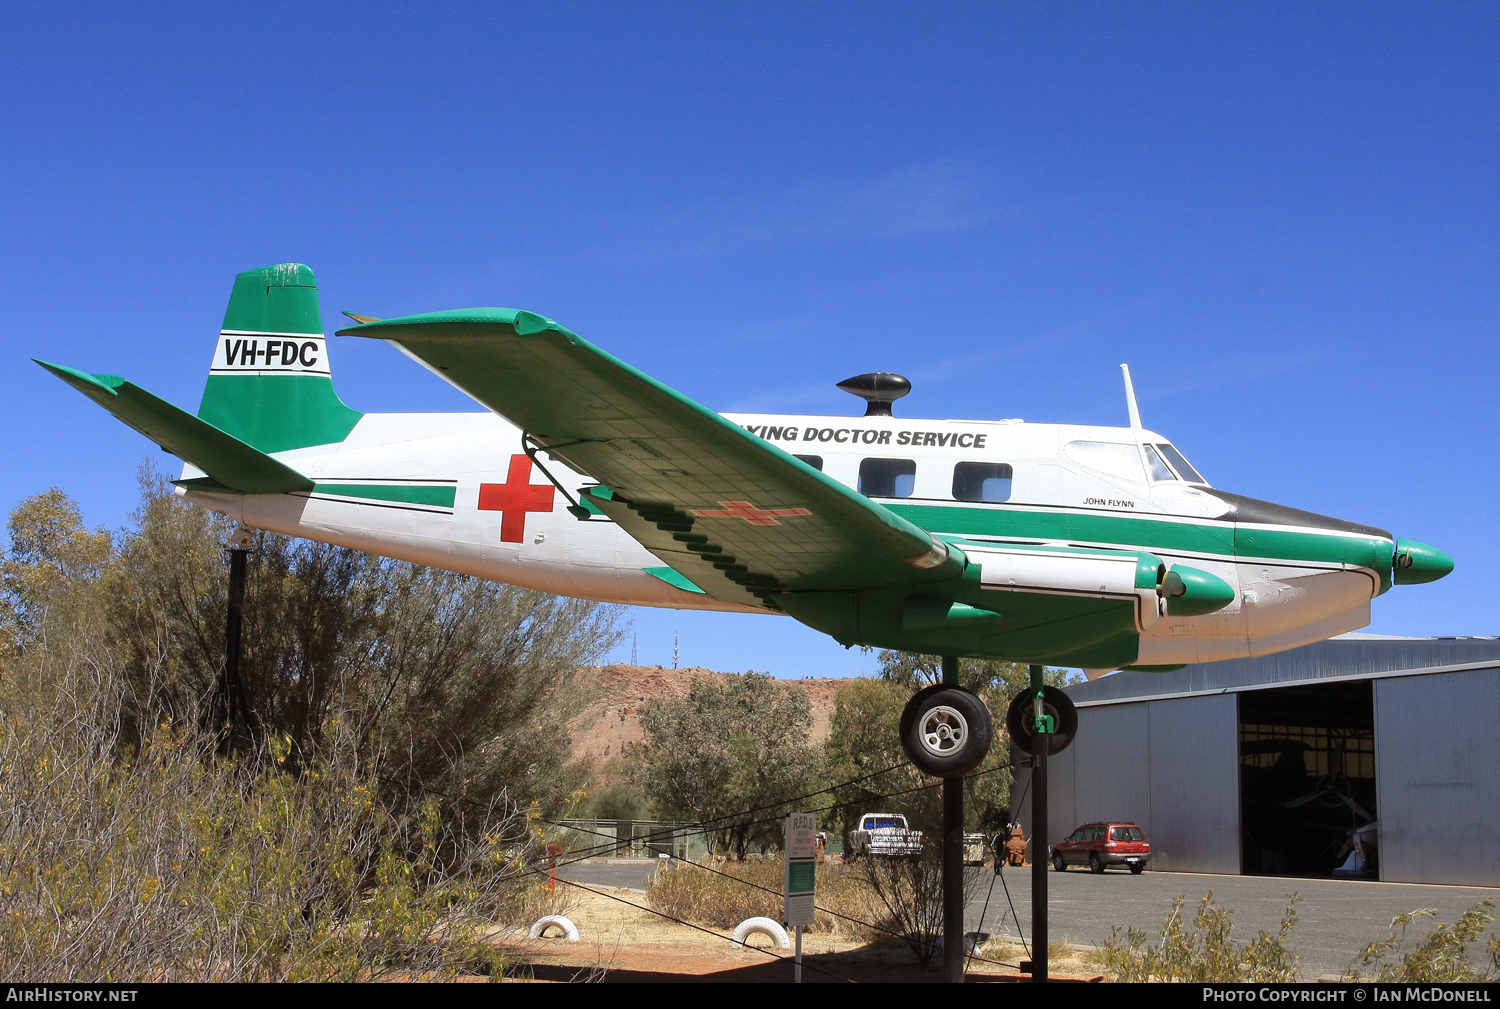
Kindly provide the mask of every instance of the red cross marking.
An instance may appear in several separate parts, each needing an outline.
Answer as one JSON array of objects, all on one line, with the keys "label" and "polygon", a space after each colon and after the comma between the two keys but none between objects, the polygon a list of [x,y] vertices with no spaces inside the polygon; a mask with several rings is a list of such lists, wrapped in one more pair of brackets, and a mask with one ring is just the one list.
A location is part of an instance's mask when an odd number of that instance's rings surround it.
[{"label": "red cross marking", "polygon": [[780,525],[776,517],[795,516],[807,516],[813,514],[810,510],[803,508],[769,509],[760,509],[746,501],[718,501],[723,510],[690,510],[689,514],[699,517],[728,518],[740,518],[753,525],[765,526]]},{"label": "red cross marking", "polygon": [[528,456],[521,454],[511,456],[507,479],[504,484],[480,484],[478,510],[497,510],[502,512],[501,542],[524,542],[526,513],[531,512],[553,512],[555,487],[551,485],[532,485],[530,481],[532,461]]}]

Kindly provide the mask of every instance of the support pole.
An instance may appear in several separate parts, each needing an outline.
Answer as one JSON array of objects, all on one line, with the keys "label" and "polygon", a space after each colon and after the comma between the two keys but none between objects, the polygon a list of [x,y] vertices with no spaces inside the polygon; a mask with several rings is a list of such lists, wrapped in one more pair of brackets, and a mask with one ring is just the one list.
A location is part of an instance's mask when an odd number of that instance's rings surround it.
[{"label": "support pole", "polygon": [[239,671],[242,643],[242,618],[245,588],[248,534],[233,540],[229,554],[229,580],[225,645],[226,651],[222,674],[219,679],[214,713],[219,722],[215,731],[225,730],[225,742],[230,748],[234,747],[244,729]]},{"label": "support pole", "polygon": [[[1031,795],[1032,829],[1032,977],[1033,983],[1045,983],[1048,978],[1048,872],[1050,868],[1047,851],[1048,821],[1047,763],[1051,734],[1037,731],[1033,734]],[[1039,695],[1044,685],[1044,665],[1030,665],[1030,687],[1034,695]]]},{"label": "support pole", "polygon": [[[942,880],[944,907],[943,920],[943,974],[945,983],[964,983],[964,937],[963,834],[964,830],[963,777],[943,779],[943,841]],[[959,661],[957,657],[944,655],[942,659],[943,681],[945,685],[959,686]]]}]

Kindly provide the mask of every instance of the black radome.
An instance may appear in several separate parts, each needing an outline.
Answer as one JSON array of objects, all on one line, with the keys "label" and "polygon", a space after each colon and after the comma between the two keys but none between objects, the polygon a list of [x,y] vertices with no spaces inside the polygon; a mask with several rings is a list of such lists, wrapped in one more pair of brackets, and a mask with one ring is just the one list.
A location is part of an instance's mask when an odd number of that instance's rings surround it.
[{"label": "black radome", "polygon": [[902,375],[891,373],[865,373],[842,381],[836,385],[839,389],[867,400],[866,416],[892,416],[892,403],[911,392],[911,382]]}]

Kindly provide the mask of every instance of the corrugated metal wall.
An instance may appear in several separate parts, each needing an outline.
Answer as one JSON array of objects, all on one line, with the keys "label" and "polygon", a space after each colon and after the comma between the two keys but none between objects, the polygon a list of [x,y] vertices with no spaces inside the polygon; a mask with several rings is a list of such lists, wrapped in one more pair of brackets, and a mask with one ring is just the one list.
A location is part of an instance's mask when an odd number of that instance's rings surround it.
[{"label": "corrugated metal wall", "polygon": [[[1137,820],[1153,844],[1153,869],[1237,874],[1241,870],[1237,691],[1370,674],[1373,680],[1378,811],[1382,826],[1381,878],[1388,881],[1500,886],[1500,668],[1476,668],[1402,676],[1400,670],[1493,662],[1500,657],[1500,639],[1337,640],[1267,657],[1208,664],[1166,674],[1121,673],[1069,689],[1077,702],[1114,701],[1080,708],[1080,732],[1072,748],[1050,761],[1052,789],[1047,840],[1056,842],[1084,821],[1118,817]],[[1161,694],[1187,690],[1228,691],[1162,699]],[[1015,794],[1022,794],[1028,772],[1019,772]],[[1019,810],[1030,834],[1029,800]]]},{"label": "corrugated metal wall", "polygon": [[1376,765],[1381,840],[1381,879],[1388,881],[1470,885],[1500,885],[1500,670],[1489,669],[1375,680],[1374,686]]},{"label": "corrugated metal wall", "polygon": [[[1152,869],[1163,871],[1238,873],[1240,869],[1238,745],[1237,701],[1232,694],[1080,708],[1078,737],[1067,751],[1049,760],[1049,843],[1062,839],[1081,823],[1110,818],[1132,819],[1143,827],[1153,847]],[[1020,816],[1031,835],[1029,789]],[[1018,775],[1016,794],[1026,788],[1026,775]]]}]

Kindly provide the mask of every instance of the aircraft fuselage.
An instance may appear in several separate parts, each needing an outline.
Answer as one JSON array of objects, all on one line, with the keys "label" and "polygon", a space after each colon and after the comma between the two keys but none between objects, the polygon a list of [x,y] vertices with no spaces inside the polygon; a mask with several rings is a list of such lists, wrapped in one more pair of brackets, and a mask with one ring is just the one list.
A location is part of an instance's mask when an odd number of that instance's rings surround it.
[{"label": "aircraft fuselage", "polygon": [[[1016,660],[1097,662],[1099,668],[1175,665],[1272,653],[1368,625],[1371,599],[1389,588],[1394,539],[1384,531],[1227,494],[1167,466],[1170,441],[1143,429],[1019,422],[729,414],[725,417],[964,551],[984,572],[981,590],[997,610],[1016,613],[1016,626],[991,628],[962,651]],[[521,431],[492,413],[466,414],[365,414],[342,442],[274,454],[317,485],[308,493],[244,495],[187,490],[186,497],[248,525],[569,596],[633,605],[754,612],[766,611],[706,596],[600,513],[580,522],[564,508],[569,503],[522,450]],[[1232,603],[1202,616],[1172,616],[1112,561],[1118,551],[1139,551],[1214,574],[1235,590]],[[836,619],[824,628],[846,643],[922,648],[920,632],[895,638]],[[541,453],[538,460],[572,495],[595,482]],[[1100,650],[1089,654],[1069,627],[1084,612]],[[184,479],[202,475],[189,465]]]}]

